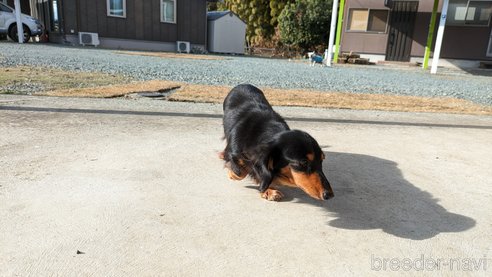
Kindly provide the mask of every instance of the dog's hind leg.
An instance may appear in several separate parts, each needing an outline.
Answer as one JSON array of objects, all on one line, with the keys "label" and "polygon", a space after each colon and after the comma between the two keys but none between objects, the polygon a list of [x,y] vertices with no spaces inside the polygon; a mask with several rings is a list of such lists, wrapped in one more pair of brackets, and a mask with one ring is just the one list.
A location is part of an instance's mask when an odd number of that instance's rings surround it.
[{"label": "dog's hind leg", "polygon": [[226,168],[228,168],[228,177],[233,180],[241,180],[245,178],[247,176],[249,172],[248,168],[243,159],[239,158],[240,155],[234,155],[230,149],[229,144],[224,151],[219,154],[220,158],[226,161]]}]

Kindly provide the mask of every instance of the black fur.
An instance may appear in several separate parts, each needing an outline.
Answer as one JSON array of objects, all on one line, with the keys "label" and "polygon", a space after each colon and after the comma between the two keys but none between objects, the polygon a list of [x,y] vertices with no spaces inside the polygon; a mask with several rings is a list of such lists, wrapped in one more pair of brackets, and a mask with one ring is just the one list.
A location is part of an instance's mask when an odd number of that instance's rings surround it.
[{"label": "black fur", "polygon": [[[317,172],[323,178],[323,187],[332,192],[330,185],[322,171],[322,151],[315,139],[305,132],[297,130],[291,130],[282,117],[274,111],[261,90],[251,85],[245,84],[234,87],[225,99],[223,105],[224,115],[223,119],[224,133],[227,144],[223,156],[228,166],[236,175],[240,175],[242,170],[246,170],[249,174],[258,184],[261,192],[266,191],[276,176],[280,175],[280,169],[288,165],[295,170],[308,173]],[[305,156],[309,153],[314,153],[314,160],[308,161]]]}]

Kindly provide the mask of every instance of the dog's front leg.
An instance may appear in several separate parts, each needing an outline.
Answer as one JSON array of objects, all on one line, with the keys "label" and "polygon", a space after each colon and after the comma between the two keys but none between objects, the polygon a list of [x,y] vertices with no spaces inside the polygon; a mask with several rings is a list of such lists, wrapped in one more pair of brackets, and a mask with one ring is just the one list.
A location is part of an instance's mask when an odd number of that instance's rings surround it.
[{"label": "dog's front leg", "polygon": [[278,190],[277,190],[269,188],[265,190],[266,191],[260,193],[260,196],[265,199],[271,201],[280,201],[283,197],[284,195]]},{"label": "dog's front leg", "polygon": [[265,199],[271,201],[279,201],[282,199],[283,195],[280,191],[276,190],[277,189],[270,188],[270,186],[273,180],[273,177],[270,171],[265,171],[259,187],[260,192],[260,196]]}]

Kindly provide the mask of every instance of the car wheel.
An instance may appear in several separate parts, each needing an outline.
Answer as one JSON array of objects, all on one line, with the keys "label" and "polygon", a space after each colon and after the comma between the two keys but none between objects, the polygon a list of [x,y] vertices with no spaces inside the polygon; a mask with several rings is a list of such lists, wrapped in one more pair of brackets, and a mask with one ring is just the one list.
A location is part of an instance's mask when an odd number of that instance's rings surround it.
[{"label": "car wheel", "polygon": [[[10,26],[9,33],[8,33],[11,40],[18,42],[17,27],[16,23]],[[28,42],[31,36],[31,33],[28,27],[24,25],[23,26],[24,38],[23,42],[26,43]]]}]

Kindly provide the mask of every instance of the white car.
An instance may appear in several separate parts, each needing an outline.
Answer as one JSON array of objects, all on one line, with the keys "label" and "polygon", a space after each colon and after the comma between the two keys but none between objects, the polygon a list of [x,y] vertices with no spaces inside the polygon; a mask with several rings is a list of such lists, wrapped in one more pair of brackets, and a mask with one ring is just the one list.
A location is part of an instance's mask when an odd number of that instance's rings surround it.
[{"label": "white car", "polygon": [[[0,2],[0,35],[7,34],[13,41],[18,41],[17,30],[16,18],[14,9]],[[41,35],[43,32],[43,26],[39,20],[25,14],[21,14],[21,20],[23,24],[24,38],[24,42],[28,42],[31,36]]]}]

